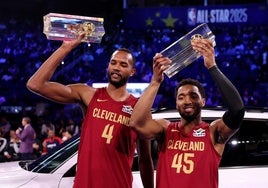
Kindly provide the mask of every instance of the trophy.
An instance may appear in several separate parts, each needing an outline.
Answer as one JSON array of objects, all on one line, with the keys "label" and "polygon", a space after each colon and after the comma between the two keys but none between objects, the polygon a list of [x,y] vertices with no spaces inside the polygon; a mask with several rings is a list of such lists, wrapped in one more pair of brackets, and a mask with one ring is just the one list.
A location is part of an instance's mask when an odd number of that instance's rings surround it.
[{"label": "trophy", "polygon": [[191,40],[204,38],[205,39],[209,39],[213,42],[213,46],[216,46],[215,37],[215,36],[209,28],[207,24],[203,23],[204,24],[199,25],[195,28],[169,46],[161,52],[162,55],[170,58],[172,62],[171,63],[170,67],[166,70],[163,72],[170,78],[176,74],[190,64],[196,60],[201,56],[201,54],[192,49]]},{"label": "trophy", "polygon": [[93,43],[100,43],[104,34],[105,34],[105,31],[103,26],[104,20],[103,18],[82,16],[62,14],[52,13],[46,14],[43,18],[44,23],[43,32],[49,40],[72,40],[77,38],[81,32],[85,32],[85,36],[82,40],[82,42]]}]

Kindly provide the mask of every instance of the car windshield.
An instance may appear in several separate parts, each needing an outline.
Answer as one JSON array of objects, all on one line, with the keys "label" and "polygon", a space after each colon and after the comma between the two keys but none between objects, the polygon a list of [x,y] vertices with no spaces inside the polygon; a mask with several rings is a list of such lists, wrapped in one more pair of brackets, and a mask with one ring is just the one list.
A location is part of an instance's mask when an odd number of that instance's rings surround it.
[{"label": "car windshield", "polygon": [[[64,142],[60,145],[52,150],[52,151],[45,155],[32,162],[27,163],[24,167],[26,170],[41,173],[51,173],[55,171],[57,169],[66,161],[70,158],[77,153],[80,139],[80,135],[75,135],[70,139]],[[23,166],[22,163],[19,165]]]}]

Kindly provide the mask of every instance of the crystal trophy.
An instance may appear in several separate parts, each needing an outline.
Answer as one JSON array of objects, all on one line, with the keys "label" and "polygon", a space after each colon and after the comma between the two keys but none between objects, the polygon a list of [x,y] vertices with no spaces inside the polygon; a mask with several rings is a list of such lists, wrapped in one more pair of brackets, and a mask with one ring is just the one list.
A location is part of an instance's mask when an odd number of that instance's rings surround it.
[{"label": "crystal trophy", "polygon": [[200,57],[201,57],[201,54],[192,49],[191,40],[204,38],[205,39],[209,39],[213,42],[213,46],[216,46],[215,37],[215,36],[209,28],[207,24],[205,23],[199,25],[195,28],[169,46],[161,52],[162,55],[170,58],[172,62],[171,61],[170,67],[166,70],[163,72],[170,78],[176,74],[190,64],[196,60]]},{"label": "crystal trophy", "polygon": [[60,41],[67,40],[65,41],[76,39],[79,35],[81,32],[85,32],[85,36],[82,40],[82,42],[93,43],[100,43],[104,34],[105,34],[104,25],[103,27],[104,20],[103,18],[93,17],[79,16],[75,15],[61,14],[54,13],[50,13],[46,15],[43,18],[44,23],[43,32],[49,40],[62,40]]}]

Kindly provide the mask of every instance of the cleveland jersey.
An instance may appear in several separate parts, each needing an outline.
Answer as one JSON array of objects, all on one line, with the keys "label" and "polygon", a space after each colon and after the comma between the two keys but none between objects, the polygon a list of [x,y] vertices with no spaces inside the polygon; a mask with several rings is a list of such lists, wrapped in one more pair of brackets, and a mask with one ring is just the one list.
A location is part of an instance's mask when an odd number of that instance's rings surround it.
[{"label": "cleveland jersey", "polygon": [[74,187],[77,188],[128,188],[132,187],[132,172],[131,170],[133,161],[134,151],[136,147],[136,141],[137,137],[135,132],[128,126],[133,108],[137,101],[135,97],[131,95],[126,101],[118,102],[113,100],[108,94],[105,88],[97,89],[88,107],[82,128],[78,156],[77,173],[75,178]]},{"label": "cleveland jersey", "polygon": [[211,140],[209,128],[209,124],[203,122],[197,126],[196,126],[187,134],[182,130],[180,122],[172,122],[167,128],[165,136],[164,141],[160,147],[159,159],[157,168],[156,183],[157,188],[173,188],[177,187],[184,188],[218,188],[218,168],[221,158],[221,157],[217,152],[214,147]]}]

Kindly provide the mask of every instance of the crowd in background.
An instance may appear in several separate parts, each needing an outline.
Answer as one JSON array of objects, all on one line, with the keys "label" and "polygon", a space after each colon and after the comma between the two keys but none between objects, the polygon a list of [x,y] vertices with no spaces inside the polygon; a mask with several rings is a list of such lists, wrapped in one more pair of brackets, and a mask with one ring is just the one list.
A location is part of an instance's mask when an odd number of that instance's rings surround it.
[{"label": "crowd in background", "polygon": [[[25,86],[28,79],[45,60],[57,49],[61,41],[48,41],[43,33],[43,24],[29,19],[18,19],[11,18],[0,20],[0,106],[23,106],[19,114],[24,115],[26,114],[32,118],[33,126],[37,133],[36,142],[40,147],[37,153],[38,157],[44,152],[43,143],[48,137],[49,130],[53,130],[54,134],[64,141],[66,137],[65,131],[68,130],[70,135],[79,133],[83,119],[79,107],[75,105],[56,105],[28,91]],[[122,22],[115,27],[113,31],[105,35],[101,44],[82,44],[69,55],[64,60],[54,76],[53,79],[65,84],[70,83],[84,82],[90,85],[96,82],[107,82],[106,67],[112,52],[119,47],[129,48],[135,54],[137,72],[135,76],[131,78],[129,82],[142,83],[148,83],[152,75],[152,59],[155,53],[161,51],[191,29],[186,27],[176,28],[149,28],[143,31],[130,28],[124,28]],[[268,48],[268,24],[264,26],[240,25],[225,27],[209,26],[217,38],[215,50],[217,63],[220,68],[238,89],[247,107],[268,107],[268,62],[267,58]],[[154,105],[154,108],[173,107],[175,85],[184,77],[191,77],[199,80],[207,90],[207,106],[223,106],[222,102],[208,73],[201,64],[203,59],[199,59],[170,79],[166,78],[160,89]],[[13,118],[7,112],[1,111],[1,136],[7,139],[14,137],[14,132],[20,125],[20,118]],[[0,153],[3,157],[4,148]],[[9,128],[5,130],[7,122]]]},{"label": "crowd in background", "polygon": [[[10,123],[5,116],[2,116],[0,120],[0,162],[5,162],[21,160],[30,160],[35,159],[41,156],[46,154],[51,151],[59,145],[69,139],[73,136],[80,133],[81,124],[76,124],[73,119],[66,119],[61,122],[55,122],[55,125],[52,121],[41,119],[32,122],[31,118],[27,116],[23,116],[21,124],[15,126]],[[35,116],[31,113],[32,117]]]}]

